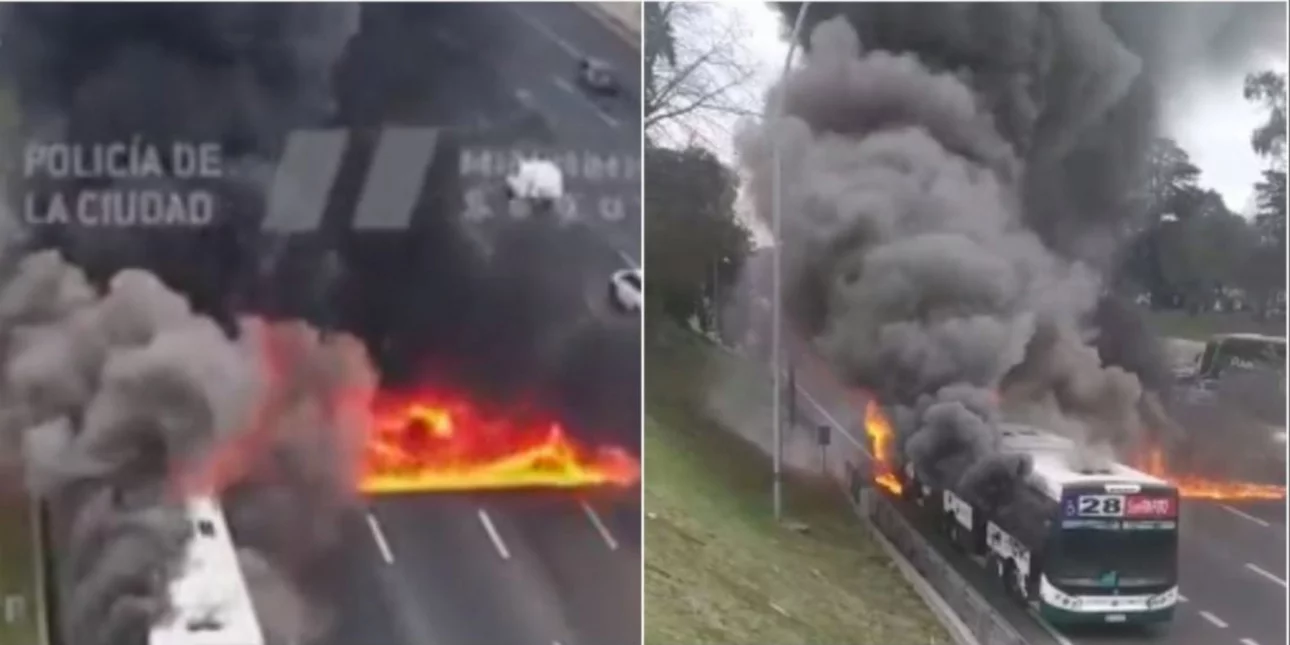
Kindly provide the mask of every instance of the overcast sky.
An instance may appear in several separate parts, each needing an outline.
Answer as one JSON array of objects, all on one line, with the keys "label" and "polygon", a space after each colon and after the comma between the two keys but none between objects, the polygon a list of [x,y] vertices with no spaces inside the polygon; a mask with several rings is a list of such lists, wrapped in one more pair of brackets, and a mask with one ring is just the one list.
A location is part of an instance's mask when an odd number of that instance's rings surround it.
[{"label": "overcast sky", "polygon": [[[1242,94],[1243,74],[1232,74],[1230,78],[1208,81],[1205,86],[1176,89],[1170,92],[1162,108],[1168,134],[1177,140],[1202,170],[1201,184],[1219,191],[1232,211],[1249,212],[1253,206],[1253,184],[1259,180],[1264,165],[1250,147],[1250,134],[1265,117],[1256,106],[1244,100]],[[712,19],[735,25],[747,35],[742,41],[746,56],[757,65],[756,89],[747,93],[750,109],[761,110],[761,93],[780,75],[788,46],[780,37],[779,17],[763,2],[741,3],[711,5]],[[732,159],[731,135],[736,118],[725,119],[724,132],[710,137],[710,143],[727,161]],[[1285,53],[1278,58],[1272,58],[1259,65],[1259,69],[1273,68],[1286,71]]]}]

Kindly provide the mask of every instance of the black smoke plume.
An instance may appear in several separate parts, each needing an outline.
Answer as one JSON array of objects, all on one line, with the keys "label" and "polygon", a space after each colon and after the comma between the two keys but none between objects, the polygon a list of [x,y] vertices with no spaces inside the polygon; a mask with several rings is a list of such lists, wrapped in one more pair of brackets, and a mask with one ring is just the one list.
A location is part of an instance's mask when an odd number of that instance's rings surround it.
[{"label": "black smoke plume", "polygon": [[[1130,195],[1155,129],[1156,87],[1117,23],[1094,4],[904,4],[813,5],[802,35],[806,61],[770,92],[768,104],[783,100],[783,116],[744,132],[740,144],[759,216],[769,219],[772,145],[780,142],[784,177],[784,247],[789,315],[847,381],[870,389],[894,408],[904,459],[912,460],[924,476],[967,487],[985,498],[1028,470],[1026,463],[1001,453],[1000,415],[1049,427],[1078,439],[1081,461],[1141,443],[1145,405],[1139,373],[1157,380],[1152,337],[1123,338],[1146,327],[1114,323],[1123,312],[1103,303],[1099,274],[1108,269],[1123,232],[1137,215]],[[780,5],[791,24],[799,5]]]},{"label": "black smoke plume", "polygon": [[[63,637],[79,645],[130,643],[165,609],[160,581],[186,539],[172,474],[183,465],[214,460],[225,467],[210,484],[223,496],[257,602],[268,603],[266,628],[274,642],[304,642],[324,623],[301,580],[333,543],[340,514],[354,500],[354,422],[331,407],[339,393],[372,388],[371,352],[383,378],[410,380],[432,375],[488,397],[535,393],[578,426],[634,431],[638,420],[638,341],[634,334],[566,322],[569,309],[584,310],[584,277],[562,269],[593,245],[586,230],[559,235],[534,223],[501,234],[490,258],[455,223],[460,201],[454,142],[442,146],[407,235],[349,234],[347,220],[365,176],[378,127],[409,118],[399,88],[431,82],[438,71],[423,28],[452,9],[298,3],[282,5],[178,3],[147,5],[5,5],[0,23],[5,80],[17,100],[21,128],[5,146],[11,169],[0,278],[0,354],[4,367],[0,398],[5,456],[17,455],[30,487],[48,499],[58,547],[71,554],[59,567]],[[349,126],[355,129],[319,233],[283,238],[260,233],[266,190],[285,139],[294,129]],[[199,179],[83,179],[22,175],[24,146],[54,142],[81,145],[119,143],[164,150],[176,142],[218,144],[222,176]],[[56,193],[72,200],[83,191],[141,189],[175,192],[208,191],[215,197],[214,221],[205,227],[153,229],[38,225],[23,216],[26,198],[42,204]],[[304,323],[250,323],[242,314],[305,320],[329,330],[349,330],[361,337],[367,353],[345,334],[319,334]],[[526,138],[542,140],[543,124],[521,119]],[[276,413],[262,424],[248,422],[268,399]],[[263,365],[266,341],[281,364]]]}]

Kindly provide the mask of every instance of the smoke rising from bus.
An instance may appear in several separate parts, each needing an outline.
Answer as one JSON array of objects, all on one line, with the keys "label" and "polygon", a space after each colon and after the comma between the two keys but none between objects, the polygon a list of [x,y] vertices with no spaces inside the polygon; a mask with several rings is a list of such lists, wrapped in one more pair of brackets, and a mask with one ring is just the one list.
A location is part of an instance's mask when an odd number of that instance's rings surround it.
[{"label": "smoke rising from bus", "polygon": [[[60,605],[64,640],[88,645],[136,642],[166,607],[165,580],[191,530],[180,501],[186,493],[230,493],[229,518],[238,534],[254,595],[271,603],[261,613],[266,630],[281,637],[270,642],[299,642],[317,622],[299,618],[308,606],[289,581],[324,548],[340,512],[355,498],[363,421],[354,411],[363,410],[376,382],[358,343],[341,335],[325,339],[301,325],[269,326],[245,320],[240,340],[232,342],[212,320],[192,313],[186,301],[146,271],[121,271],[101,298],[80,270],[50,251],[22,259],[0,291],[0,334],[5,370],[0,396],[0,438],[10,455],[20,451],[29,488],[50,502],[54,524],[65,529],[54,548],[60,550],[59,582],[66,590]],[[350,400],[355,408],[339,407],[336,402]]]},{"label": "smoke rising from bus", "polygon": [[[827,19],[812,28],[805,63],[772,91],[768,102],[783,98],[785,116],[745,133],[740,145],[759,215],[770,216],[771,142],[781,143],[784,173],[784,248],[789,311],[795,324],[848,382],[868,388],[893,407],[904,454],[926,476],[984,492],[1025,474],[1029,464],[999,453],[999,396],[1007,401],[1010,414],[1067,432],[1089,446],[1129,443],[1139,430],[1140,381],[1122,368],[1104,365],[1083,329],[1102,292],[1092,258],[1062,257],[1045,244],[1034,224],[1036,205],[1027,197],[1033,154],[1053,164],[1069,156],[1091,125],[1103,123],[1132,87],[1140,62],[1116,42],[1113,33],[1083,6],[1064,6],[1049,16],[1061,37],[1049,45],[1077,66],[1084,91],[1077,116],[1021,111],[1010,121],[986,106],[1004,107],[963,80],[968,75],[934,70],[914,54],[867,50],[846,18]],[[1065,209],[1043,210],[1059,228],[1080,220]],[[1086,45],[1104,50],[1079,58]],[[1081,230],[1097,238],[1095,221]]]},{"label": "smoke rising from bus", "polygon": [[[770,95],[784,97],[786,117],[744,132],[741,147],[759,217],[770,218],[770,142],[784,141],[784,246],[790,321],[851,383],[869,388],[893,406],[905,454],[927,472],[975,482],[1013,478],[1027,466],[998,456],[996,426],[1001,400],[1009,417],[1050,427],[1081,440],[1081,464],[1094,466],[1144,432],[1177,432],[1156,396],[1170,374],[1162,350],[1140,318],[1098,284],[1143,205],[1131,197],[1150,141],[1160,130],[1159,112],[1164,91],[1243,70],[1261,53],[1284,51],[1284,7],[1274,3],[1238,5],[1127,5],[852,3],[813,7],[801,35],[807,63]],[[790,25],[802,4],[778,3]]]},{"label": "smoke rising from bus", "polygon": [[[165,580],[188,536],[179,497],[192,487],[224,492],[231,529],[237,534],[250,582],[271,642],[301,642],[323,623],[299,581],[327,545],[340,512],[353,499],[356,449],[351,422],[332,407],[338,390],[368,388],[372,372],[356,343],[339,335],[323,339],[303,325],[265,325],[236,318],[256,283],[278,270],[281,246],[270,249],[256,240],[266,181],[288,130],[323,123],[333,115],[332,70],[359,25],[358,6],[348,4],[240,5],[110,5],[6,5],[1,16],[8,82],[17,100],[22,136],[5,142],[10,157],[21,159],[24,146],[118,144],[167,150],[174,144],[218,146],[224,171],[218,179],[13,177],[20,194],[5,195],[8,202],[58,193],[72,201],[85,190],[210,191],[218,203],[212,224],[198,228],[35,226],[6,230],[0,255],[1,439],[31,488],[48,500],[58,559],[59,614],[64,641],[85,645],[143,642],[148,627],[166,608]],[[22,220],[5,212],[5,225]]]},{"label": "smoke rising from bus", "polygon": [[[0,283],[20,315],[2,333],[19,339],[0,349],[4,370],[36,370],[39,387],[3,388],[4,410],[45,409],[47,418],[4,417],[6,443],[26,449],[21,467],[33,489],[53,491],[54,527],[68,532],[69,587],[60,612],[72,643],[120,645],[163,608],[158,574],[183,546],[182,514],[172,501],[180,457],[213,464],[206,483],[218,487],[256,601],[270,637],[297,644],[326,624],[312,596],[318,560],[336,534],[335,522],[353,494],[350,423],[327,415],[337,389],[362,388],[373,372],[355,342],[335,333],[320,337],[307,325],[249,323],[239,316],[249,311],[280,319],[305,318],[322,328],[351,330],[365,341],[384,379],[394,373],[412,381],[432,358],[437,377],[486,398],[523,393],[558,408],[570,428],[636,428],[639,422],[638,335],[570,320],[569,311],[585,307],[585,277],[567,269],[569,260],[606,249],[594,231],[562,233],[529,221],[499,236],[495,258],[482,258],[452,218],[461,196],[454,162],[432,165],[409,235],[342,236],[335,229],[351,230],[352,207],[365,180],[380,125],[446,117],[438,89],[461,76],[446,73],[426,34],[459,6],[296,4],[9,5],[0,8],[5,74],[18,104],[22,138],[4,142],[8,157],[22,159],[22,144],[45,142],[153,146],[218,144],[225,172],[216,179],[142,181],[149,190],[209,190],[217,198],[213,225],[196,228],[9,227],[21,218],[0,218],[7,235],[0,253]],[[353,132],[319,232],[286,239],[260,231],[266,189],[288,133],[312,127],[350,128]],[[142,358],[115,358],[117,348],[97,348],[103,335],[87,312],[137,299],[144,319],[162,301],[165,323],[130,340],[131,353],[153,338]],[[41,177],[7,177],[24,196],[135,188],[138,180]],[[31,281],[48,273],[42,284],[76,284],[78,304],[51,313]],[[272,393],[276,422],[238,428],[242,406]],[[542,119],[525,115],[495,137],[544,139]],[[141,396],[128,371],[121,391],[104,392],[110,370],[135,370],[158,398]],[[57,374],[40,371],[74,349],[76,334],[87,334],[85,362],[61,365]],[[90,411],[132,416],[141,423],[91,426]],[[208,366],[199,388],[177,363]],[[208,392],[202,388],[238,384],[249,391]],[[262,364],[265,338],[275,362]],[[53,248],[63,259],[33,254]],[[426,89],[412,100],[402,89]]]}]

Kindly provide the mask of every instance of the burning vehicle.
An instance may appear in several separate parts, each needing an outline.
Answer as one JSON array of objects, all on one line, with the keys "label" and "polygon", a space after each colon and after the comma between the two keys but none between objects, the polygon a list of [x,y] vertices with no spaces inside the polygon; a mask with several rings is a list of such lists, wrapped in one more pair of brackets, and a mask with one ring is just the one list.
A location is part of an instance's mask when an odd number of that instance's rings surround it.
[{"label": "burning vehicle", "polygon": [[[1150,329],[1129,311],[1116,307],[1104,280],[1126,224],[1143,214],[1126,196],[1133,194],[1152,137],[1161,67],[1173,64],[1154,49],[1160,35],[1148,9],[1113,4],[920,6],[913,3],[850,3],[826,10],[812,4],[800,37],[805,59],[768,93],[769,116],[744,128],[736,141],[757,215],[767,224],[780,212],[785,321],[843,386],[863,393],[875,484],[892,495],[933,509],[938,524],[995,573],[1014,597],[1040,604],[1057,619],[1105,622],[1167,622],[1176,599],[1177,512],[1184,498],[1284,499],[1284,487],[1198,473],[1174,452],[1191,439],[1167,411],[1168,375]],[[1270,8],[1232,11],[1232,21],[1250,21]],[[780,3],[788,25],[804,10],[800,3]],[[1112,604],[1116,593],[1133,598],[1132,613]]]},{"label": "burning vehicle", "polygon": [[[364,58],[386,34],[369,32],[371,9],[347,3],[289,5],[13,5],[0,12],[9,83],[15,93],[23,145],[59,145],[74,149],[121,143],[138,151],[201,143],[220,150],[219,173],[186,178],[169,159],[148,176],[22,177],[9,184],[38,200],[57,194],[72,204],[83,191],[208,192],[216,209],[204,226],[107,228],[81,225],[6,227],[0,243],[0,434],[7,470],[44,504],[53,637],[78,645],[142,643],[180,599],[166,583],[194,549],[193,504],[209,499],[223,517],[266,643],[308,643],[327,628],[328,602],[312,584],[341,541],[341,527],[371,494],[542,487],[631,486],[639,475],[621,416],[637,425],[639,337],[616,330],[569,334],[567,313],[584,295],[563,269],[587,241],[555,231],[500,231],[492,257],[483,257],[455,217],[462,199],[452,141],[441,144],[407,231],[355,231],[351,218],[379,139],[372,125],[394,117],[375,113]],[[292,234],[261,229],[286,140],[317,128],[345,129],[347,140],[317,229]]]}]

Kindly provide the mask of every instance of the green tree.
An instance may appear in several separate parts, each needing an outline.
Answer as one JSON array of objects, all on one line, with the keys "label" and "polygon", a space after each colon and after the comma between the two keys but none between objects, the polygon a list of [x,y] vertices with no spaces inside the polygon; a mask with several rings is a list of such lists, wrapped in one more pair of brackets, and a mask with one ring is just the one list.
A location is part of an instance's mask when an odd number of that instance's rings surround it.
[{"label": "green tree", "polygon": [[1179,305],[1194,313],[1205,310],[1219,300],[1229,307],[1233,303],[1227,302],[1234,288],[1245,288],[1250,276],[1242,270],[1259,244],[1257,235],[1245,219],[1228,211],[1217,192],[1200,189],[1187,204],[1187,213],[1174,220],[1161,222],[1157,239],[1159,263],[1165,289]]},{"label": "green tree", "polygon": [[1205,209],[1209,199],[1199,187],[1200,170],[1190,159],[1189,155],[1173,139],[1159,138],[1151,146],[1138,197],[1144,217],[1132,243],[1127,248],[1120,279],[1132,285],[1132,291],[1146,291],[1158,306],[1180,305],[1185,298],[1180,282],[1189,279],[1191,262],[1165,257],[1170,253],[1177,252],[1183,245],[1182,229],[1175,224]]},{"label": "green tree", "polygon": [[1246,75],[1244,87],[1244,96],[1247,100],[1257,104],[1264,108],[1268,114],[1266,121],[1251,134],[1251,145],[1256,152],[1278,164],[1281,170],[1285,172],[1287,113],[1287,94],[1286,75],[1270,71]]},{"label": "green tree", "polygon": [[754,57],[748,49],[746,28],[740,22],[727,22],[725,13],[712,4],[665,1],[645,3],[644,23],[646,34],[644,57],[643,101],[644,127],[648,142],[707,139],[713,130],[724,130],[726,117],[755,114],[745,107],[747,97],[740,92],[755,75]]},{"label": "green tree", "polygon": [[1255,184],[1256,207],[1254,222],[1260,237],[1261,247],[1248,258],[1245,272],[1252,291],[1257,294],[1256,309],[1260,316],[1277,294],[1285,291],[1283,268],[1286,256],[1286,173],[1287,75],[1269,71],[1248,75],[1245,80],[1244,98],[1264,108],[1267,118],[1251,135],[1251,146],[1268,164],[1262,174],[1262,179]]},{"label": "green tree", "polygon": [[1148,164],[1148,179],[1147,194],[1150,206],[1148,211],[1154,223],[1170,215],[1180,218],[1188,217],[1198,205],[1200,197],[1199,179],[1200,171],[1187,154],[1173,139],[1159,137],[1150,148]]},{"label": "green tree", "polygon": [[682,150],[651,148],[646,150],[645,169],[649,188],[646,192],[645,207],[646,266],[648,271],[647,308],[651,324],[665,318],[684,324],[695,317],[704,322],[711,321],[718,294],[728,292],[751,248],[750,233],[735,219],[734,208],[737,182],[734,174],[706,149],[692,147]]}]

